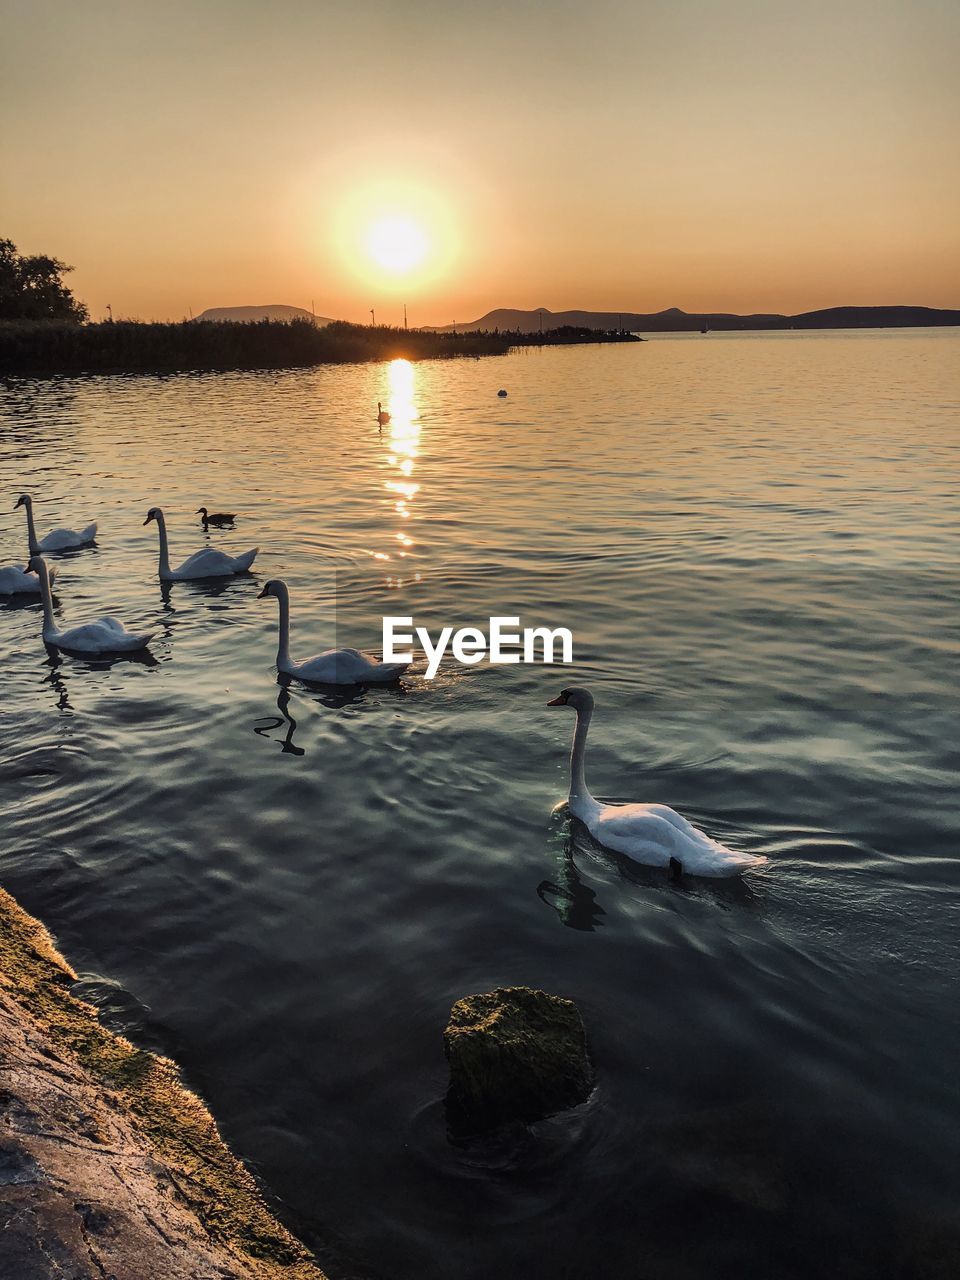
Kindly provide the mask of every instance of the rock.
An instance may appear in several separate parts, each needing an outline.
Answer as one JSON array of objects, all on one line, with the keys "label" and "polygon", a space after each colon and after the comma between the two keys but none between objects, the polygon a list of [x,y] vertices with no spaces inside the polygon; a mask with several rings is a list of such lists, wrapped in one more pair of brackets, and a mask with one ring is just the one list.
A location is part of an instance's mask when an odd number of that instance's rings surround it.
[{"label": "rock", "polygon": [[77,978],[42,927],[0,888],[0,1280],[200,1280],[325,1280],[313,1256],[271,1213],[251,1175],[227,1149],[206,1106],[185,1088],[173,1063],[141,1049],[101,1025],[94,1009],[71,994]]},{"label": "rock", "polygon": [[454,1004],[444,1034],[444,1049],[450,1068],[450,1085],[447,1097],[447,1115],[452,1130],[481,1132],[512,1121],[531,1122],[583,1102],[591,1091],[593,1074],[587,1050],[585,1030],[577,1007],[569,1000],[525,987],[510,987],[464,997]]}]

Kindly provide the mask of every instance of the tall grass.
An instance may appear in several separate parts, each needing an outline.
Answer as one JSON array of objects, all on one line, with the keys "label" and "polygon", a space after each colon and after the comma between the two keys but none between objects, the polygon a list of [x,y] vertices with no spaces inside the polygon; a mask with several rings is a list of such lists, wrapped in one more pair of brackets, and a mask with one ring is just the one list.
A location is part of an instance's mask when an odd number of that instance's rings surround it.
[{"label": "tall grass", "polygon": [[340,321],[321,328],[306,320],[263,322],[191,321],[172,323],[124,321],[83,324],[20,321],[0,322],[0,371],[8,373],[41,374],[76,372],[146,372],[307,366],[322,363],[358,362],[403,357],[414,359],[505,353],[512,343],[505,334],[437,334],[424,331],[355,325]]}]

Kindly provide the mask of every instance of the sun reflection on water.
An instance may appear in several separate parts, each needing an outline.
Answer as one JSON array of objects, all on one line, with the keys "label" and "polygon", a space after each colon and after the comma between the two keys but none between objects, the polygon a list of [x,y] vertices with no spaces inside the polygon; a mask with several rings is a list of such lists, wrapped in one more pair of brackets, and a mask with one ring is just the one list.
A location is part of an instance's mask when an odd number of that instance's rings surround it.
[{"label": "sun reflection on water", "polygon": [[[384,487],[390,497],[393,513],[404,521],[411,518],[410,505],[420,490],[420,485],[411,479],[415,470],[421,429],[415,396],[416,388],[416,368],[410,361],[400,358],[390,362],[387,370],[388,386],[386,407],[390,415],[388,427],[390,451],[385,461],[401,478],[391,477],[384,482]],[[404,530],[393,530],[391,552],[375,552],[373,558],[387,560],[406,557],[415,540]],[[402,586],[402,578],[392,576],[387,579],[388,586]]]}]

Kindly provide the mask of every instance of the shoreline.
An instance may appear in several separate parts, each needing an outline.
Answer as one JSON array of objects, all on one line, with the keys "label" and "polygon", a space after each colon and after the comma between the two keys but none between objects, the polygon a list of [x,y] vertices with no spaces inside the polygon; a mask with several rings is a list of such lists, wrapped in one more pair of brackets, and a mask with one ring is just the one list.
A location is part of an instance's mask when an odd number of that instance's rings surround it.
[{"label": "shoreline", "polygon": [[276,1218],[250,1172],[227,1147],[206,1104],[185,1086],[175,1062],[139,1048],[101,1024],[96,1010],[70,992],[77,975],[58,951],[46,927],[0,888],[0,1180],[4,1185],[0,1222],[4,1237],[4,1273],[32,1280],[58,1274],[121,1276],[126,1280],[190,1280],[203,1268],[227,1280],[328,1280],[312,1252]]},{"label": "shoreline", "polygon": [[62,375],[198,373],[202,372],[305,368],[334,364],[374,362],[402,358],[410,360],[468,358],[505,354],[518,347],[637,342],[644,340],[628,332],[598,331],[568,326],[535,334],[503,331],[452,333],[356,325],[338,321],[319,327],[309,320],[287,321],[203,321],[161,322],[109,321],[85,324],[45,321],[0,321],[0,376],[49,377]]}]

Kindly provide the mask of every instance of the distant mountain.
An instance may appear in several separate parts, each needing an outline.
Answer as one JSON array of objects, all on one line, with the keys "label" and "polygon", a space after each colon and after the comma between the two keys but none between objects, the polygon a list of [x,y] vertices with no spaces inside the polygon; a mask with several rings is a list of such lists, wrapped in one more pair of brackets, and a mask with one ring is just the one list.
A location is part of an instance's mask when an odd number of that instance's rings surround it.
[{"label": "distant mountain", "polygon": [[228,321],[247,323],[265,320],[286,321],[297,319],[313,320],[320,327],[334,322],[328,317],[316,316],[302,308],[279,304],[262,306],[242,306],[211,308],[205,310],[195,319],[214,321]]},{"label": "distant mountain", "polygon": [[906,306],[883,307],[838,307],[802,313],[793,316],[767,313],[740,315],[729,313],[687,313],[675,307],[655,313],[605,312],[574,310],[554,313],[544,307],[533,310],[499,309],[490,312],[475,321],[437,327],[437,332],[469,332],[481,330],[519,331],[529,333],[570,325],[595,329],[616,329],[621,327],[634,332],[672,332],[697,331],[706,328],[715,330],[855,328],[874,328],[960,325],[960,311]]}]

